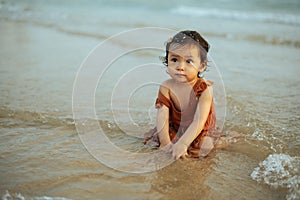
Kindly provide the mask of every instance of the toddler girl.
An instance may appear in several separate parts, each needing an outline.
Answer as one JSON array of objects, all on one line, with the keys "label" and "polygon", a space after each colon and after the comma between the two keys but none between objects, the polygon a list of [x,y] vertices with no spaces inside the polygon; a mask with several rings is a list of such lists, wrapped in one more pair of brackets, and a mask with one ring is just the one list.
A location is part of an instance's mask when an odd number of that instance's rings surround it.
[{"label": "toddler girl", "polygon": [[166,55],[162,58],[163,62],[167,67],[167,71],[171,78],[163,82],[160,86],[156,102],[157,114],[156,127],[145,134],[145,143],[159,147],[171,152],[174,159],[187,156],[198,157],[207,155],[214,147],[221,134],[216,128],[216,117],[214,107],[212,82],[204,79],[203,74],[207,67],[207,53],[209,49],[209,44],[197,31],[181,31],[167,41],[166,48]]}]

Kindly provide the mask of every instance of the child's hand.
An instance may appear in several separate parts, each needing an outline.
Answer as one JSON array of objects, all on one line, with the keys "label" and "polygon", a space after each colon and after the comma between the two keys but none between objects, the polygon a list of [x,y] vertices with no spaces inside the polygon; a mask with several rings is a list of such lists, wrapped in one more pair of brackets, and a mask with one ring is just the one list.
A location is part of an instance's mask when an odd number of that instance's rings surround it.
[{"label": "child's hand", "polygon": [[173,145],[172,150],[172,158],[174,158],[176,160],[180,158],[181,157],[185,158],[185,156],[189,155],[187,154],[187,150],[188,146],[183,143],[182,143],[179,141]]},{"label": "child's hand", "polygon": [[202,143],[200,147],[200,155],[198,156],[203,157],[207,156],[214,147],[213,140],[213,138],[207,136],[206,135],[203,139]]}]

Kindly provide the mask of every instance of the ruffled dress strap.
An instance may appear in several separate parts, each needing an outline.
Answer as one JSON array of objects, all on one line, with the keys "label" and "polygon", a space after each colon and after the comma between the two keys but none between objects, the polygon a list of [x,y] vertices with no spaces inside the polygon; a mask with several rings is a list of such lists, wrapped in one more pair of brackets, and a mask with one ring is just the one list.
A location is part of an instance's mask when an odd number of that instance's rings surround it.
[{"label": "ruffled dress strap", "polygon": [[213,85],[213,82],[211,81],[204,80],[203,78],[199,78],[198,80],[193,87],[194,92],[197,97],[200,97],[202,92],[208,88],[206,87]]},{"label": "ruffled dress strap", "polygon": [[155,107],[158,108],[162,107],[164,105],[169,108],[171,107],[171,103],[169,99],[166,97],[159,91],[158,96],[158,98],[156,100]]}]

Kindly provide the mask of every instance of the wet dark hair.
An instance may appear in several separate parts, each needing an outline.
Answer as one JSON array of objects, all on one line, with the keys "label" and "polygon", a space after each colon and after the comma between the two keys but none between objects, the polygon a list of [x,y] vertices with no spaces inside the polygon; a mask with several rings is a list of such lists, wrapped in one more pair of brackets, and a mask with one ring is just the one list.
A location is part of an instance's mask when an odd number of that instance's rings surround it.
[{"label": "wet dark hair", "polygon": [[160,57],[160,58],[165,66],[168,66],[168,56],[171,45],[176,44],[184,45],[189,44],[194,44],[198,46],[200,51],[200,58],[202,63],[205,62],[207,62],[207,54],[209,50],[210,46],[209,44],[198,32],[189,30],[185,30],[178,33],[172,38],[169,39],[166,44],[166,53],[164,57]]}]

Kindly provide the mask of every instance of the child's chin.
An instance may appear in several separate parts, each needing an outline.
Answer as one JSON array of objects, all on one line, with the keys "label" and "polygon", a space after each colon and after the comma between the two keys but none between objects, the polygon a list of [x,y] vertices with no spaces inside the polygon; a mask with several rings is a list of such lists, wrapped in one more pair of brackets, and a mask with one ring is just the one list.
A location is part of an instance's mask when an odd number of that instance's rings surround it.
[{"label": "child's chin", "polygon": [[185,77],[181,77],[179,78],[175,78],[175,80],[179,83],[189,83],[194,81],[192,80],[190,80]]},{"label": "child's chin", "polygon": [[185,83],[189,82],[185,79],[176,79],[175,78],[176,82],[181,83]]},{"label": "child's chin", "polygon": [[174,79],[178,82],[187,82],[188,81],[186,77],[184,76],[176,76],[172,78]]}]

